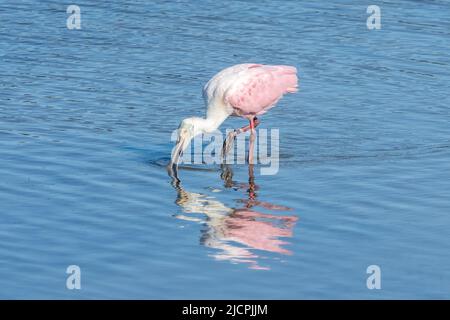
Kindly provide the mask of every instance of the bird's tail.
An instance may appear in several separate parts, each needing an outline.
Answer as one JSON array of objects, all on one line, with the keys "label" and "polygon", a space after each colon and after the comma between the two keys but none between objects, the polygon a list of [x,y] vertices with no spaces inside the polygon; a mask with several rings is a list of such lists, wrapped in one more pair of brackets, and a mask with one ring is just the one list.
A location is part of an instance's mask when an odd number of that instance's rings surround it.
[{"label": "bird's tail", "polygon": [[276,67],[275,73],[276,77],[279,79],[279,83],[284,90],[284,93],[293,93],[298,91],[298,82],[297,71],[296,67],[283,65],[274,66]]}]

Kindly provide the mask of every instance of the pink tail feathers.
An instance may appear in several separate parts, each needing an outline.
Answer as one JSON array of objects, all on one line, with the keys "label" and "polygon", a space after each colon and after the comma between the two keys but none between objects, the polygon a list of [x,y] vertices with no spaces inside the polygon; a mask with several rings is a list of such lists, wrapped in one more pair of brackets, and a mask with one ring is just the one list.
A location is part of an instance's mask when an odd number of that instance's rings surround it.
[{"label": "pink tail feathers", "polygon": [[278,71],[277,69],[276,73],[278,78],[279,78],[279,82],[283,89],[284,93],[294,93],[298,91],[298,83],[297,70],[295,67],[291,66],[279,65],[281,66],[277,66]]}]

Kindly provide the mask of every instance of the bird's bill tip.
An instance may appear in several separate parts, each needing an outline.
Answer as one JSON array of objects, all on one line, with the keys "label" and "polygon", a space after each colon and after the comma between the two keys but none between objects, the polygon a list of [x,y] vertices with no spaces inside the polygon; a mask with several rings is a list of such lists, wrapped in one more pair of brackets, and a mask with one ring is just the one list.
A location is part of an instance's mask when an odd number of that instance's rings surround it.
[{"label": "bird's bill tip", "polygon": [[184,150],[185,138],[181,136],[178,139],[178,140],[172,151],[171,158],[169,165],[170,167],[177,166],[181,156]]}]

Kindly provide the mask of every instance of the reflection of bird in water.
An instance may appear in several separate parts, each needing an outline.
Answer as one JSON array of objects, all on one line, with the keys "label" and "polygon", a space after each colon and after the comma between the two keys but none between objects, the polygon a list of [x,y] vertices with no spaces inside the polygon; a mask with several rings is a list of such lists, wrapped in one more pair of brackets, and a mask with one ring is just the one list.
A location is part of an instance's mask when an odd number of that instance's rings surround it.
[{"label": "reflection of bird in water", "polygon": [[[279,238],[292,238],[292,230],[297,218],[290,215],[272,215],[256,211],[252,208],[257,206],[272,210],[290,210],[290,208],[274,205],[256,200],[256,193],[257,187],[254,183],[253,169],[250,165],[250,176],[248,185],[239,185],[232,181],[232,170],[224,165],[222,175],[226,187],[233,187],[237,189],[247,188],[248,199],[243,201],[245,207],[234,209],[227,206],[213,197],[198,193],[187,192],[183,188],[180,181],[175,176],[172,183],[178,194],[176,202],[182,209],[184,215],[176,215],[177,218],[206,224],[207,228],[202,231],[201,244],[221,251],[212,255],[216,260],[226,260],[236,263],[248,263],[252,269],[269,269],[258,265],[259,256],[252,250],[258,250],[283,254],[291,254],[291,252],[282,246],[289,243]],[[206,220],[192,215],[193,214],[206,214]]]}]

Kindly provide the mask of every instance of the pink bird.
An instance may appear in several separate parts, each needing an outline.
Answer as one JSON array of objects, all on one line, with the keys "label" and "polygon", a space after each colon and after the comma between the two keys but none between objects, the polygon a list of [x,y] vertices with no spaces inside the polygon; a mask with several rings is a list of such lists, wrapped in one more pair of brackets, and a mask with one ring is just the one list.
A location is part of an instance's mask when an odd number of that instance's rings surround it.
[{"label": "pink bird", "polygon": [[206,118],[193,117],[184,119],[179,126],[177,142],[172,152],[170,166],[177,165],[180,157],[189,144],[190,140],[200,134],[213,132],[230,116],[239,116],[248,119],[249,125],[229,133],[223,145],[223,156],[226,156],[238,134],[251,130],[249,145],[248,160],[250,164],[254,163],[253,155],[255,136],[255,127],[260,123],[257,117],[273,107],[284,94],[296,92],[298,84],[297,69],[291,66],[277,65],[267,65],[246,63],[228,67],[217,74],[204,86],[203,95],[207,109]]}]

